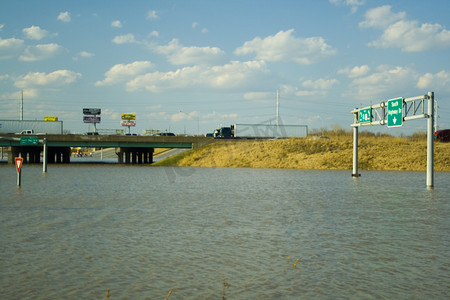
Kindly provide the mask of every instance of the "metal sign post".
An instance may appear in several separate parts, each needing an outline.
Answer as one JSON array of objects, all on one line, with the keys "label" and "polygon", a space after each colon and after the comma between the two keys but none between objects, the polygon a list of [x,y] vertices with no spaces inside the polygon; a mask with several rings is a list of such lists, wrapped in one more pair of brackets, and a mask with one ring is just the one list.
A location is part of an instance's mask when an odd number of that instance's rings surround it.
[{"label": "metal sign post", "polygon": [[[383,101],[379,104],[364,108],[356,109],[350,112],[353,114],[353,124],[350,125],[353,127],[353,171],[352,176],[360,176],[358,173],[358,127],[362,126],[379,125],[387,125],[388,128],[402,126],[403,122],[416,119],[427,118],[427,176],[426,185],[428,189],[434,188],[434,141],[433,137],[434,111],[434,92],[428,92],[428,94],[420,96],[408,98],[395,98],[387,101]],[[428,101],[427,109],[427,113],[425,113],[425,101]]]},{"label": "metal sign post", "polygon": [[43,140],[43,173],[46,173],[47,171],[48,154],[48,151],[47,140],[45,137]]},{"label": "metal sign post", "polygon": [[434,113],[433,109],[434,105],[434,92],[428,92],[428,109],[427,132],[427,178],[426,185],[427,183],[427,188],[432,189],[434,186],[434,139],[433,135],[434,135],[433,129],[434,117]]}]

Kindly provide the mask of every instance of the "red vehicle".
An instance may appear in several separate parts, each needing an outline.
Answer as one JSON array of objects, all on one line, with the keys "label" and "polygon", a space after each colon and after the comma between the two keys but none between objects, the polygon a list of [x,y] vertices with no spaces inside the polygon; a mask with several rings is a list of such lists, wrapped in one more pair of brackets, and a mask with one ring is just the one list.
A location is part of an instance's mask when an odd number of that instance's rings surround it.
[{"label": "red vehicle", "polygon": [[446,130],[441,130],[437,131],[434,133],[435,139],[440,141],[441,142],[450,142],[450,129],[444,129]]}]

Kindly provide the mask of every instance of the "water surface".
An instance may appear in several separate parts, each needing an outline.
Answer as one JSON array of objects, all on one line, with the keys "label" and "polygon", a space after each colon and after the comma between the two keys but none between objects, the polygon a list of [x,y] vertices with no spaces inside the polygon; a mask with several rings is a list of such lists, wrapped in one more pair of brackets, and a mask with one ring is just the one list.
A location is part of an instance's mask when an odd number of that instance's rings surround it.
[{"label": "water surface", "polygon": [[103,299],[109,287],[112,299],[164,299],[171,290],[171,299],[258,299],[447,299],[450,285],[450,225],[449,216],[450,173],[435,173],[435,190],[425,189],[425,172],[364,172],[361,178],[352,178],[349,171],[323,171],[199,168],[172,168],[141,166],[72,164],[68,165],[49,165],[48,173],[43,174],[41,165],[24,165],[21,189],[16,187],[16,172],[14,166],[3,164],[0,168],[0,269],[0,292],[3,299]]}]

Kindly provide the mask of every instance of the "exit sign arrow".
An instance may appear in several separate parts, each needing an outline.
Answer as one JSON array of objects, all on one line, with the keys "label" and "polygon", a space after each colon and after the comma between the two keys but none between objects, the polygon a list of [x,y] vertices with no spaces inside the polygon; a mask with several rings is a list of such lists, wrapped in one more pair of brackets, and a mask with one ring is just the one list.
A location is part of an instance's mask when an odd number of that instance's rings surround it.
[{"label": "exit sign arrow", "polygon": [[388,108],[387,113],[387,127],[397,127],[402,126],[403,120],[403,98],[398,98],[394,99],[388,100],[387,105]]}]

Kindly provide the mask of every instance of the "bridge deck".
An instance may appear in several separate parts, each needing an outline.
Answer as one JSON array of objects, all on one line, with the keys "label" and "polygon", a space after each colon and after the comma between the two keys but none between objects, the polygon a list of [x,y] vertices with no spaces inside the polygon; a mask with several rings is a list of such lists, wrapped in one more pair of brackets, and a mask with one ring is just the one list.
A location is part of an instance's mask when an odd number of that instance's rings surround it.
[{"label": "bridge deck", "polygon": [[[213,139],[208,137],[192,137],[170,136],[135,136],[113,135],[75,135],[70,134],[66,135],[26,135],[29,136],[37,136],[39,139],[39,145],[42,145],[43,139],[46,138],[48,147],[101,147],[106,148],[113,147],[136,148],[189,148],[187,149],[194,148],[213,142]],[[8,135],[0,135],[0,146],[6,147],[11,146],[27,146],[20,143],[20,139],[21,135]]]}]

